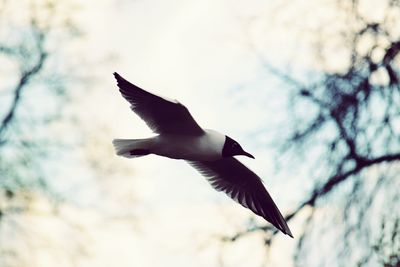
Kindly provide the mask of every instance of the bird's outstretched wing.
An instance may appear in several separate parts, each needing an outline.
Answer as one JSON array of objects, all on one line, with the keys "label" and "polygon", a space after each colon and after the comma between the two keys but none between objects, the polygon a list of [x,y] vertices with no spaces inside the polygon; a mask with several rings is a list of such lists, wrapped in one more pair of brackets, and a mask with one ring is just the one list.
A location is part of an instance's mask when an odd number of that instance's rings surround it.
[{"label": "bird's outstretched wing", "polygon": [[154,132],[161,134],[175,134],[196,135],[200,135],[204,133],[203,129],[195,121],[185,106],[176,101],[167,99],[148,92],[134,85],[126,80],[117,73],[114,73],[120,91],[123,97],[131,104],[131,108],[136,114],[142,118],[151,129]]},{"label": "bird's outstretched wing", "polygon": [[207,178],[211,185],[218,191],[222,191],[224,192],[233,199],[245,207],[250,209],[256,214],[262,217],[284,233],[292,237],[292,234],[285,220],[280,212],[258,176],[235,158],[230,157],[215,161],[188,161],[190,165],[191,165]]}]

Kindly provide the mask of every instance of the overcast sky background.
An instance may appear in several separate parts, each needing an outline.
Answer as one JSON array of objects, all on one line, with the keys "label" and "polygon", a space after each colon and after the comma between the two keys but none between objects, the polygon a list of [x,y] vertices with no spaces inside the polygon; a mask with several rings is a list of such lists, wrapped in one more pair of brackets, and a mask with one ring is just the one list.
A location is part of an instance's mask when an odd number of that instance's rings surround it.
[{"label": "overcast sky background", "polygon": [[[261,176],[283,213],[287,213],[294,204],[297,184],[289,184],[293,177],[282,183],[274,171],[274,159],[266,144],[265,136],[270,126],[269,121],[276,122],[283,107],[284,95],[272,90],[276,83],[268,75],[249,46],[250,42],[262,46],[267,43],[271,51],[267,58],[278,65],[291,48],[287,38],[279,35],[280,30],[262,24],[269,22],[263,19],[259,26],[251,24],[254,16],[262,16],[274,8],[273,2],[256,1],[252,4],[224,1],[95,1],[83,9],[80,17],[86,37],[76,47],[80,52],[86,51],[90,60],[99,61],[101,65],[95,68],[99,80],[88,96],[94,96],[96,101],[88,97],[76,108],[86,114],[87,119],[109,128],[109,141],[105,137],[103,146],[111,147],[111,138],[136,138],[152,134],[146,125],[130,111],[129,106],[118,92],[112,74],[115,70],[137,85],[161,95],[177,99],[188,107],[200,125],[226,133],[236,139],[248,150],[255,154],[256,160],[240,159]],[[95,237],[92,259],[94,266],[203,266],[218,266],[218,258],[222,257],[227,266],[259,265],[265,260],[263,240],[256,235],[237,245],[220,247],[217,236],[231,234],[243,228],[251,213],[222,194],[215,192],[201,176],[186,163],[153,156],[130,160],[117,157],[111,152],[107,160],[111,162],[127,161],[133,172],[121,174],[122,186],[112,185],[115,196],[126,186],[132,189],[125,192],[137,195],[135,200],[124,204],[101,200],[101,191],[88,194],[86,186],[79,186],[83,181],[77,181],[82,203],[87,202],[89,208],[97,205],[102,211],[107,206],[107,212],[118,214],[131,213],[137,217],[137,227],[130,228],[123,223],[117,227],[110,223],[110,228]],[[290,238],[280,235],[275,251],[270,254],[270,264],[285,264],[290,261]],[[265,30],[270,30],[266,39]],[[296,227],[291,225],[295,234]],[[92,181],[97,181],[94,174]]]},{"label": "overcast sky background", "polygon": [[[252,213],[235,203],[223,194],[215,192],[204,178],[184,162],[152,156],[128,160],[115,155],[111,144],[112,138],[134,138],[145,137],[152,134],[145,124],[131,112],[129,105],[119,94],[112,73],[116,71],[135,84],[158,94],[177,99],[187,106],[200,125],[229,135],[240,142],[256,159],[239,158],[248,166],[263,178],[264,182],[283,214],[288,213],[311,185],[301,185],[296,178],[303,174],[290,171],[275,173],[274,153],[269,147],[278,123],[285,117],[285,92],[262,65],[255,51],[259,51],[273,66],[285,66],[294,53],[304,69],[312,67],[307,58],[307,46],[290,35],[291,27],[284,27],[297,12],[286,7],[285,15],[276,20],[269,20],[286,1],[252,1],[250,6],[247,2],[220,0],[191,1],[175,0],[127,1],[95,0],[80,3],[74,18],[85,35],[69,46],[69,61],[80,62],[76,67],[92,78],[89,89],[84,83],[74,92],[75,96],[65,109],[76,116],[82,124],[78,130],[61,123],[52,129],[55,133],[64,134],[82,143],[81,148],[49,163],[47,171],[54,174],[51,183],[68,201],[60,207],[60,218],[47,219],[45,224],[35,217],[26,219],[26,228],[35,227],[34,231],[42,236],[48,234],[48,243],[55,244],[53,250],[41,250],[42,243],[35,245],[38,249],[35,253],[26,256],[26,263],[35,262],[37,266],[69,266],[60,255],[72,244],[78,248],[67,253],[79,259],[79,266],[218,266],[222,258],[226,266],[259,266],[266,260],[262,237],[254,234],[240,242],[222,247],[217,236],[229,235],[243,228]],[[290,267],[292,239],[279,233],[275,245],[267,258],[270,265]],[[72,221],[81,232],[76,237],[76,229],[60,231],[59,221]],[[95,159],[99,171],[109,170],[111,179],[97,173],[86,165]],[[51,209],[46,203],[35,203],[39,213]],[[292,232],[296,236],[296,225],[291,223]],[[15,246],[24,246],[22,238]]]},{"label": "overcast sky background", "polygon": [[[63,99],[48,93],[54,89],[32,82],[24,93],[19,115],[30,114],[38,117],[53,113],[61,107],[63,117],[53,122],[27,126],[22,140],[33,140],[53,137],[67,147],[57,146],[45,155],[37,155],[49,186],[38,192],[28,183],[38,174],[26,163],[22,170],[32,171],[32,175],[26,175],[27,196],[22,192],[23,203],[18,203],[19,198],[0,194],[0,212],[7,204],[23,207],[2,217],[0,227],[0,266],[152,266],[156,267],[167,266],[292,266],[294,240],[278,232],[270,250],[266,251],[262,233],[253,233],[233,243],[220,243],[221,236],[229,236],[249,226],[251,218],[261,223],[265,222],[223,194],[215,191],[202,176],[183,161],[172,160],[152,155],[135,159],[127,159],[116,156],[111,143],[113,138],[138,138],[153,135],[144,122],[130,110],[129,105],[119,93],[112,73],[116,71],[130,81],[147,90],[177,100],[186,105],[199,124],[226,134],[239,141],[257,159],[239,158],[259,175],[283,214],[289,214],[307,195],[315,182],[307,174],[313,170],[306,160],[315,158],[321,148],[308,146],[305,157],[295,155],[300,164],[295,165],[285,157],[277,170],[276,136],[282,138],[291,126],[288,105],[288,85],[269,71],[268,65],[305,83],[310,82],[319,73],[339,72],[346,66],[349,50],[338,35],[348,28],[344,14],[337,9],[338,0],[272,0],[268,1],[192,0],[62,0],[34,0],[35,4],[50,5],[54,2],[63,12],[57,14],[46,48],[50,53],[51,60],[45,66],[43,80],[55,68],[55,73],[66,74],[67,79],[59,83],[65,85],[70,100],[58,105]],[[11,20],[0,31],[0,36],[13,36],[15,26],[28,41],[31,36],[25,33],[26,20],[31,10],[27,8],[30,1],[0,1],[10,9],[1,9],[0,22]],[[0,112],[10,107],[18,65],[0,56],[1,94]],[[365,0],[358,4],[359,11],[377,22],[383,17],[385,10],[380,0]],[[67,39],[56,21],[71,17],[83,35]],[[339,201],[320,207],[322,217],[341,207]],[[301,227],[302,213],[289,223],[296,239]],[[325,245],[315,255],[306,251],[311,260],[325,254],[335,257]],[[324,233],[324,237],[335,246],[336,232]],[[315,48],[318,43],[323,43],[322,56],[319,60]],[[310,117],[306,104],[295,110]],[[369,47],[371,40],[366,40],[359,48]],[[16,125],[24,127],[22,119]],[[56,195],[60,201],[54,206]],[[346,2],[340,2],[346,8]]]}]

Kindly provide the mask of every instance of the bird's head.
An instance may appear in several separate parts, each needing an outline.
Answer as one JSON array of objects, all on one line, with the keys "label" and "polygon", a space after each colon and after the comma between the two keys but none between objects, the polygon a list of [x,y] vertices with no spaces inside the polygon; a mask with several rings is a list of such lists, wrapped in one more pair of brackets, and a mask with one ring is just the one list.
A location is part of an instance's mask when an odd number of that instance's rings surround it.
[{"label": "bird's head", "polygon": [[243,150],[243,149],[238,142],[227,136],[225,136],[225,140],[224,145],[222,151],[222,156],[225,157],[229,157],[237,155],[243,155],[254,159],[254,156],[247,152]]}]

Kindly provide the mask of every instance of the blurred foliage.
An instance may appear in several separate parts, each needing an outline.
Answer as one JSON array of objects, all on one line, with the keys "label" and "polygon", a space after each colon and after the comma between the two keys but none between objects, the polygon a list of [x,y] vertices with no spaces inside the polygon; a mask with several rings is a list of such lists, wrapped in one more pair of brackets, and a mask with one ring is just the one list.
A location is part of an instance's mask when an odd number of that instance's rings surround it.
[{"label": "blurred foliage", "polygon": [[[51,214],[56,214],[56,206],[52,206],[52,201],[57,201],[59,196],[48,183],[51,178],[48,169],[48,164],[58,158],[62,149],[68,146],[63,137],[56,134],[52,127],[66,116],[63,106],[68,99],[70,93],[67,87],[74,78],[74,73],[65,58],[66,48],[72,39],[82,34],[73,22],[72,14],[78,7],[71,1],[34,0],[8,1],[2,0],[0,4],[0,165],[0,266],[28,266],[34,263],[21,252],[24,248],[31,252],[37,242],[43,242],[42,247],[51,247],[53,243],[40,236],[38,229],[45,225],[38,224],[33,217],[26,217],[39,212],[38,218],[47,218],[47,223],[54,219]],[[40,209],[44,207],[49,211],[41,214]],[[36,226],[35,231],[28,226]]]},{"label": "blurred foliage", "polygon": [[[71,70],[70,62],[66,58],[66,48],[71,41],[82,34],[73,22],[73,15],[79,8],[73,1],[38,0],[0,1],[0,173],[0,266],[32,266],[40,263],[46,253],[59,255],[60,251],[71,256],[58,262],[61,266],[65,262],[70,265],[86,252],[80,241],[84,236],[78,223],[70,220],[63,213],[63,209],[56,204],[61,196],[54,190],[49,182],[53,177],[49,166],[62,157],[62,151],[70,146],[60,131],[68,116],[64,107],[69,98],[71,85],[76,79],[75,73]],[[66,232],[81,238],[71,238],[68,242],[60,242]]]},{"label": "blurred foliage", "polygon": [[[100,68],[107,59],[107,55],[85,54],[88,42],[80,28],[87,26],[80,15],[85,13],[81,2],[73,0],[28,0],[14,1],[0,0],[0,263],[0,267],[43,266],[77,266],[92,260],[93,242],[105,247],[110,246],[108,238],[121,225],[129,230],[124,233],[131,233],[135,220],[131,207],[135,199],[135,187],[131,179],[125,178],[133,172],[127,162],[113,162],[110,156],[114,154],[110,138],[113,134],[107,116],[94,119],[98,113],[98,104],[93,98],[103,99],[109,88],[105,87],[103,81],[95,85],[93,77],[97,77]],[[95,93],[91,88],[98,86]],[[85,94],[80,93],[83,87]],[[104,231],[108,226],[110,231]]]},{"label": "blurred foliage", "polygon": [[[306,166],[309,178],[315,185],[301,203],[286,216],[289,223],[299,216],[305,221],[302,230],[294,234],[297,247],[294,257],[295,266],[398,266],[399,245],[399,208],[400,115],[400,1],[392,0],[374,2],[357,0],[349,1],[326,1],[327,14],[332,13],[331,20],[318,16],[318,9],[301,12],[304,2],[290,3],[288,9],[296,9],[302,18],[293,21],[299,31],[307,31],[307,27],[303,28],[314,16],[317,22],[309,32],[312,36],[314,64],[314,69],[308,73],[304,71],[302,79],[297,78],[288,71],[277,69],[261,57],[262,64],[274,75],[280,79],[289,90],[288,115],[282,128],[286,134],[279,137],[279,154],[288,155],[299,163],[298,168]],[[264,231],[267,246],[273,245],[277,231],[268,225],[257,225],[224,240],[236,241],[251,232]],[[277,12],[284,13],[289,11],[284,8]]]},{"label": "blurred foliage", "polygon": [[1,1],[0,6],[0,61],[2,65],[1,70],[0,107],[0,188],[15,195],[17,191],[27,189],[40,188],[50,193],[41,162],[46,158],[51,158],[55,148],[62,146],[62,141],[52,137],[48,126],[63,117],[62,105],[68,98],[67,83],[73,78],[73,73],[69,72],[67,64],[60,65],[60,58],[66,45],[65,40],[80,34],[76,27],[71,21],[70,15],[75,7],[69,1],[24,0],[26,1]]},{"label": "blurred foliage", "polygon": [[[373,248],[375,252],[378,256],[378,261],[382,266],[387,267],[396,267],[400,266],[400,218],[396,217],[393,221],[385,217],[386,220],[382,220],[380,236],[374,245]],[[388,224],[394,224],[389,226]],[[359,264],[360,267],[363,264]]]}]

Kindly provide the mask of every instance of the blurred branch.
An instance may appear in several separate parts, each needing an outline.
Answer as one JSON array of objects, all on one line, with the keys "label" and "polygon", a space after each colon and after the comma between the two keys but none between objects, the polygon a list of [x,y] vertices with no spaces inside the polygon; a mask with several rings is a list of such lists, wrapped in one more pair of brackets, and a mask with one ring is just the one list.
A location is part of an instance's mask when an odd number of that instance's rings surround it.
[{"label": "blurred branch", "polygon": [[11,55],[10,56],[15,54],[15,49],[13,47],[7,46],[3,44],[0,44],[0,53],[7,55]]},{"label": "blurred branch", "polygon": [[[43,32],[39,31],[35,35],[36,39],[36,43],[38,51],[38,57],[37,61],[31,68],[27,70],[23,70],[17,84],[13,90],[13,99],[10,107],[8,111],[4,117],[1,122],[0,129],[0,146],[6,143],[6,139],[2,138],[3,133],[14,118],[17,109],[20,102],[22,93],[26,86],[33,77],[40,72],[44,65],[48,54],[47,53],[44,48],[44,44],[45,36]],[[12,49],[10,47],[6,47],[2,46],[4,47],[0,47],[0,52],[12,53]]]},{"label": "blurred branch", "polygon": [[[335,187],[344,181],[351,176],[356,175],[364,169],[372,166],[378,164],[385,162],[389,162],[400,161],[400,153],[396,154],[383,156],[372,159],[365,159],[361,161],[352,169],[344,173],[335,175],[330,178],[320,187],[316,188],[308,199],[304,201],[292,212],[285,216],[285,219],[288,221],[292,220],[295,216],[301,212],[301,210],[307,206],[314,208],[317,201],[320,198],[331,192]],[[233,242],[240,238],[249,234],[253,232],[260,231],[272,231],[271,240],[278,232],[275,228],[268,224],[264,226],[257,226],[257,225],[243,231],[239,232],[232,236],[228,236],[222,237],[222,240],[225,241]]]},{"label": "blurred branch", "polygon": [[[399,218],[397,193],[400,156],[400,138],[398,124],[400,117],[400,70],[399,66],[400,54],[400,39],[396,28],[400,19],[400,0],[382,1],[375,7],[381,11],[378,16],[373,15],[374,10],[366,7],[364,2],[357,0],[336,0],[325,3],[332,5],[330,11],[337,12],[334,20],[319,17],[302,8],[310,7],[302,3],[295,7],[305,13],[310,15],[304,24],[302,20],[292,21],[297,31],[306,32],[305,37],[311,32],[311,55],[316,61],[305,67],[303,59],[300,55],[300,62],[295,62],[297,54],[304,51],[294,49],[294,55],[287,58],[288,70],[272,66],[268,59],[269,49],[258,49],[255,43],[248,44],[248,48],[252,51],[266,72],[279,79],[288,90],[287,116],[282,122],[282,130],[278,134],[274,144],[280,144],[277,150],[279,154],[291,154],[300,161],[300,168],[309,174],[303,178],[303,185],[313,183],[311,189],[285,218],[290,222],[296,217],[306,222],[296,235],[297,246],[294,259],[299,266],[325,266],[328,260],[332,266],[377,266],[377,257],[369,245],[377,232],[377,220],[387,212],[395,219]],[[266,239],[266,247],[270,245],[278,232],[269,224],[254,224],[232,235],[222,237],[222,241],[233,242],[253,232],[262,232]],[[322,249],[317,243],[329,230],[341,244],[331,242],[332,235],[325,237],[328,242],[322,247],[329,249],[330,257],[315,257]],[[333,201],[337,201],[328,220],[325,212]],[[336,216],[340,216],[340,224],[336,224]],[[321,7],[320,12],[326,12],[326,6]],[[251,40],[250,29],[246,40]],[[395,242],[388,240],[386,247]],[[355,250],[353,244],[361,244]],[[287,8],[282,10],[285,18]],[[298,37],[294,42],[303,42]],[[310,25],[319,24],[316,29]],[[391,263],[384,266],[398,266]],[[393,263],[398,264],[398,257]],[[300,44],[294,47],[304,47]]]},{"label": "blurred branch", "polygon": [[342,174],[335,175],[330,178],[324,185],[314,190],[312,194],[308,199],[298,206],[296,210],[287,216],[286,215],[287,221],[291,219],[304,207],[308,205],[314,207],[317,199],[322,196],[328,193],[337,185],[344,181],[349,177],[358,173],[364,169],[380,163],[385,162],[400,161],[400,153],[397,154],[387,155],[372,159],[365,159],[358,162],[354,168]]},{"label": "blurred branch", "polygon": [[383,58],[383,64],[387,71],[389,77],[390,83],[390,85],[397,85],[398,87],[399,82],[396,71],[395,70],[391,65],[392,61],[393,61],[400,51],[400,40],[397,41],[394,42],[393,41],[387,50]]}]

